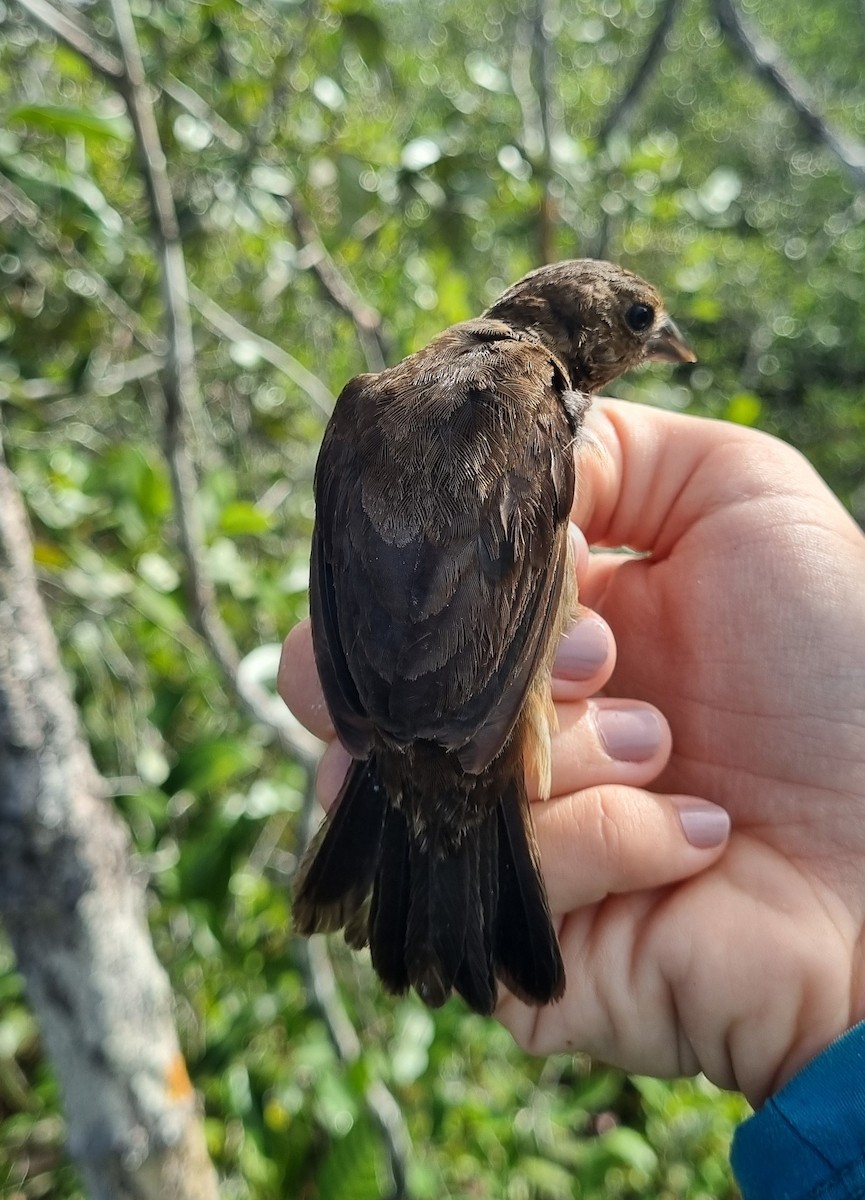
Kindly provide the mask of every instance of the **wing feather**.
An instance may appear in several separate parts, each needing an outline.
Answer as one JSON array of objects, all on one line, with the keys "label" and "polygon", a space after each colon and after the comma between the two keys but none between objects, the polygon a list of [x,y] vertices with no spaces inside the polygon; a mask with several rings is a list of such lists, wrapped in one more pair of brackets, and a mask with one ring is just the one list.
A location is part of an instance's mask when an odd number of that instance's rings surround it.
[{"label": "wing feather", "polygon": [[573,430],[562,400],[563,372],[542,346],[501,331],[484,338],[471,322],[446,332],[429,347],[386,372],[353,380],[340,397],[322,448],[316,475],[317,512],[311,581],[314,646],[327,702],[340,736],[352,753],[367,754],[375,734],[396,744],[427,738],[458,752],[465,770],[479,772],[501,749],[510,734],[538,662],[554,633],[567,558],[566,524],[574,493]]}]

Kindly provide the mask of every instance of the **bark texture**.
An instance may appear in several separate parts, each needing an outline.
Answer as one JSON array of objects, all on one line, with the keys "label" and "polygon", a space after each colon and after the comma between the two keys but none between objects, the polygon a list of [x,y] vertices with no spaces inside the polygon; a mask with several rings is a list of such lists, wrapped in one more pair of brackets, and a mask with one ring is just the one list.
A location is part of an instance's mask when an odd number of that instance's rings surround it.
[{"label": "bark texture", "polygon": [[70,1152],[79,1165],[92,1200],[211,1200],[217,1196],[216,1177],[207,1155],[196,1099],[178,1044],[168,980],[153,951],[145,916],[144,879],[132,864],[127,831],[104,798],[104,788],[82,736],[50,624],[37,589],[26,517],[12,474],[0,460],[0,911],[64,1094]]}]

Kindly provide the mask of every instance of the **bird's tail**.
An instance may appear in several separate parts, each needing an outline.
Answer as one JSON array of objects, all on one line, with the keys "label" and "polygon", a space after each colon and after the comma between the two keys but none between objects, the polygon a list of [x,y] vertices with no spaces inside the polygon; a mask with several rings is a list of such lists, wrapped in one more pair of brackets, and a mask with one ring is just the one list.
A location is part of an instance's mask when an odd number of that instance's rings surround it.
[{"label": "bird's tail", "polygon": [[527,799],[521,776],[481,778],[477,787],[495,787],[498,794],[472,807],[480,816],[455,840],[451,835],[446,846],[427,829],[421,836],[401,809],[390,803],[373,759],[355,763],[343,787],[333,819],[322,826],[301,868],[295,893],[294,918],[297,930],[305,935],[344,928],[351,945],[369,944],[374,968],[388,991],[400,994],[412,986],[427,1004],[438,1008],[455,989],[476,1012],[491,1014],[497,1002],[497,977],[523,1001],[540,1006],[560,998],[564,988],[564,969],[541,877]]}]

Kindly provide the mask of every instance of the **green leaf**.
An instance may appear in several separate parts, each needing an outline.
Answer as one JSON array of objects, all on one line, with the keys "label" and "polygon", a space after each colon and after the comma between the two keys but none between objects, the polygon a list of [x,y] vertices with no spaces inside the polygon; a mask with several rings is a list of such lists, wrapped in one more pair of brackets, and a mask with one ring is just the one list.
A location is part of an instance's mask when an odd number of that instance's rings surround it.
[{"label": "green leaf", "polygon": [[600,1137],[599,1142],[610,1155],[628,1166],[648,1175],[657,1169],[658,1162],[657,1155],[645,1138],[635,1130],[621,1124]]},{"label": "green leaf", "polygon": [[219,531],[229,536],[250,535],[260,534],[268,530],[271,525],[271,518],[253,504],[248,502],[239,501],[228,504],[222,511],[219,518]]},{"label": "green leaf", "polygon": [[62,135],[76,133],[86,137],[115,140],[130,143],[132,139],[132,126],[126,115],[102,116],[90,109],[68,106],[29,104],[14,109],[6,115],[9,122],[20,120],[35,128],[40,128]]},{"label": "green leaf", "polygon": [[333,1141],[330,1149],[317,1175],[318,1200],[381,1200],[383,1183],[379,1152],[371,1131],[365,1122],[355,1122],[345,1135]]},{"label": "green leaf", "polygon": [[534,1195],[540,1200],[571,1200],[574,1194],[574,1179],[572,1171],[563,1167],[557,1163],[535,1156],[522,1159],[519,1165],[520,1172],[532,1186]]},{"label": "green leaf", "polygon": [[86,175],[74,172],[59,164],[43,162],[29,154],[9,153],[0,150],[0,167],[23,185],[29,185],[26,190],[40,198],[40,193],[55,194],[55,198],[72,197],[97,220],[102,228],[113,236],[119,234],[123,228],[123,221],[117,210],[108,203],[105,196],[93,179]]},{"label": "green leaf", "polygon": [[173,769],[166,784],[166,790],[172,794],[182,789],[190,791],[197,795],[223,787],[231,780],[253,768],[260,759],[260,752],[250,742],[225,738],[201,743],[185,751]]}]

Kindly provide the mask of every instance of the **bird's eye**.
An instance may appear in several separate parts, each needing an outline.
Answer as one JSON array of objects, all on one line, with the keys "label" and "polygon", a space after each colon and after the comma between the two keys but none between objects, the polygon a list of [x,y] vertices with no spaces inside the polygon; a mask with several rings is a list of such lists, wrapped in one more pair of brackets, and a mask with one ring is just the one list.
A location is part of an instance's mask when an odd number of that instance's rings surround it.
[{"label": "bird's eye", "polygon": [[636,332],[642,332],[650,328],[654,321],[655,317],[655,310],[649,305],[641,303],[635,303],[629,308],[625,314],[625,319],[630,328]]}]

